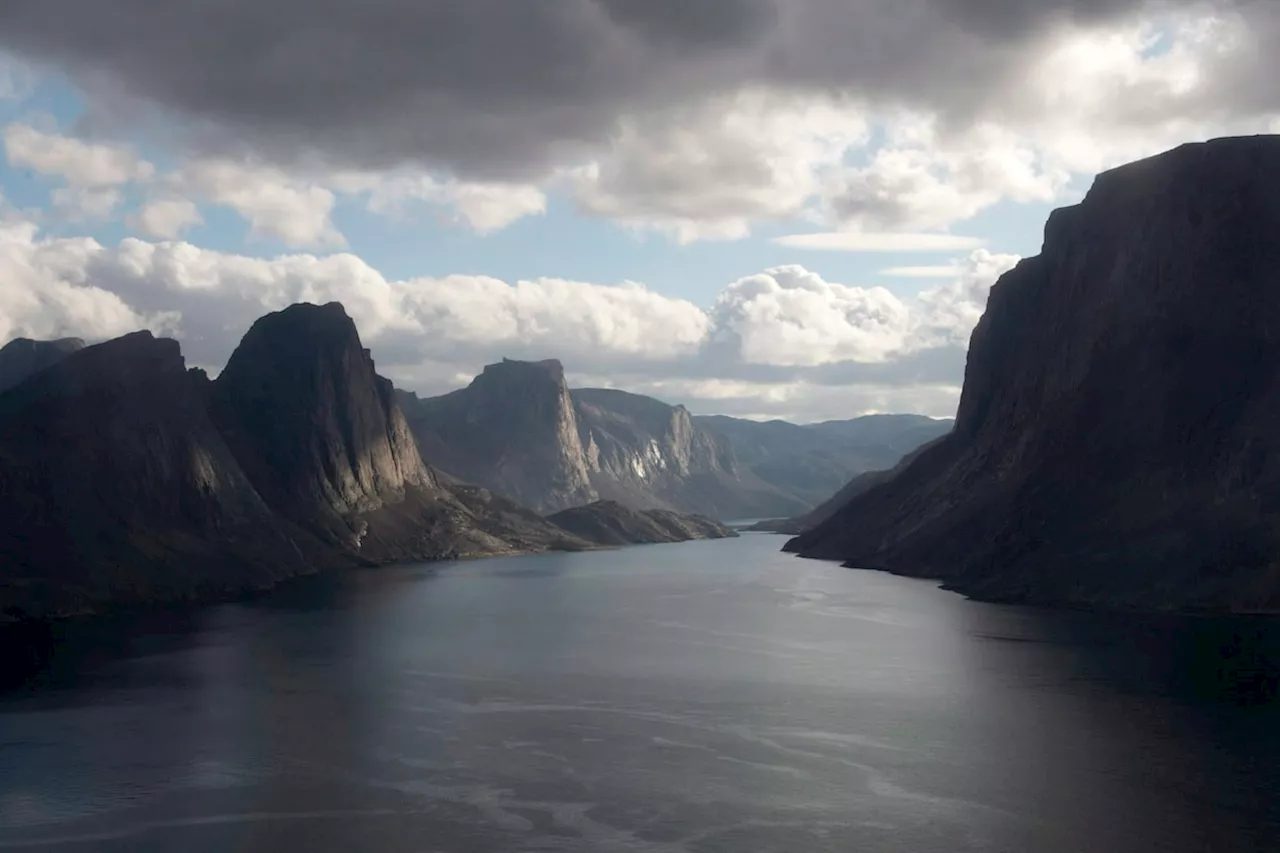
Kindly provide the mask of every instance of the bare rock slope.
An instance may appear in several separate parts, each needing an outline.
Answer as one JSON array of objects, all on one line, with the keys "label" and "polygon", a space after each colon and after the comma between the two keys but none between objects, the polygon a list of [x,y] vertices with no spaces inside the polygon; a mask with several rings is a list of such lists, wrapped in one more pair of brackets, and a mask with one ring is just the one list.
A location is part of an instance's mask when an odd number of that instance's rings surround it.
[{"label": "bare rock slope", "polygon": [[1042,254],[1024,260],[993,287],[985,314],[973,335],[955,430],[887,481],[855,497],[825,522],[787,546],[807,556],[847,560],[852,565],[945,579],[953,587],[989,599],[1147,608],[1273,609],[1280,605],[1280,371],[1280,144],[1280,137],[1258,136],[1190,145],[1101,174],[1081,204],[1054,212],[1047,223]]}]

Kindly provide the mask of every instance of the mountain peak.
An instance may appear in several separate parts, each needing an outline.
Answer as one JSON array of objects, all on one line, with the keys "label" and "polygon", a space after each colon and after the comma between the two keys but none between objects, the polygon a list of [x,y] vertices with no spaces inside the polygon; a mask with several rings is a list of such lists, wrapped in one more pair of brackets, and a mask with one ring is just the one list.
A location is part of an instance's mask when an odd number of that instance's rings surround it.
[{"label": "mountain peak", "polygon": [[565,382],[565,373],[562,363],[557,359],[548,359],[536,361],[517,360],[504,357],[501,362],[484,366],[481,377],[507,376],[529,378],[545,377],[561,385]]}]

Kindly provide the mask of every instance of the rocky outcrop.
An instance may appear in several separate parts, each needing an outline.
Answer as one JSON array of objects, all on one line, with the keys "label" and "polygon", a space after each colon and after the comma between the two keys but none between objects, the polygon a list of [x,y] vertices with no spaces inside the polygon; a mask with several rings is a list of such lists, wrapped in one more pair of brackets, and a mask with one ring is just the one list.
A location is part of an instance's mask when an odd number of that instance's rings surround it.
[{"label": "rocky outcrop", "polygon": [[215,384],[199,370],[186,370],[177,342],[138,333],[76,352],[0,395],[0,598],[0,620],[53,617],[117,607],[213,598],[272,585],[286,577],[315,570],[407,560],[447,559],[596,546],[504,498],[442,478],[421,461],[389,382],[379,376],[341,305],[299,305],[265,317],[251,329]]},{"label": "rocky outcrop", "polygon": [[1054,212],[1046,225],[1043,251],[1006,274],[992,289],[986,312],[973,335],[955,430],[891,479],[855,498],[830,519],[788,545],[802,555],[849,560],[851,565],[936,577],[972,595],[1001,600],[1151,608],[1273,609],[1280,605],[1280,357],[1280,300],[1275,297],[1280,258],[1280,137],[1249,137],[1191,145],[1102,174],[1080,205]]},{"label": "rocky outcrop", "polygon": [[909,452],[949,431],[954,421],[911,414],[867,415],[853,419],[800,425],[779,420],[761,422],[723,416],[703,416],[695,418],[696,423],[728,438],[738,462],[762,480],[810,507],[825,501],[852,479],[866,472],[884,471],[891,468]]},{"label": "rocky outcrop", "polygon": [[680,542],[701,539],[733,538],[739,536],[736,532],[722,524],[702,516],[681,514],[661,509],[634,510],[614,501],[601,501],[588,505],[564,510],[549,516],[549,520],[565,530],[594,543],[614,546]]},{"label": "rocky outcrop", "polygon": [[592,389],[569,391],[560,361],[524,362],[508,360],[487,367],[468,387],[440,397],[422,399],[405,391],[398,394],[424,460],[462,481],[473,483],[546,513],[607,498],[635,508],[658,508],[728,519],[799,511],[806,506],[739,467],[727,439],[696,424],[686,409],[622,391]]},{"label": "rocky outcrop", "polygon": [[399,396],[423,456],[432,464],[466,482],[474,483],[546,513],[598,499],[591,482],[586,453],[579,439],[573,404],[565,381],[563,368],[558,361],[524,362],[505,359],[502,363],[490,365],[466,388],[441,397],[422,399],[403,393]]},{"label": "rocky outcrop", "polygon": [[29,377],[59,362],[71,354],[85,348],[85,342],[78,338],[70,338],[48,341],[37,341],[24,338],[19,338],[11,341],[0,349],[0,394]]},{"label": "rocky outcrop", "polygon": [[76,352],[0,396],[0,556],[0,619],[82,612],[105,606],[197,598],[270,584],[286,576],[342,561],[271,511],[244,474],[208,415],[206,377],[186,369],[177,343],[141,332]]},{"label": "rocky outcrop", "polygon": [[730,442],[722,435],[699,425],[684,406],[672,406],[652,398],[611,389],[581,389],[571,392],[576,405],[578,429],[586,452],[592,483],[601,496],[635,507],[664,508],[724,519],[748,518],[803,509],[806,504],[760,479],[739,464]]}]

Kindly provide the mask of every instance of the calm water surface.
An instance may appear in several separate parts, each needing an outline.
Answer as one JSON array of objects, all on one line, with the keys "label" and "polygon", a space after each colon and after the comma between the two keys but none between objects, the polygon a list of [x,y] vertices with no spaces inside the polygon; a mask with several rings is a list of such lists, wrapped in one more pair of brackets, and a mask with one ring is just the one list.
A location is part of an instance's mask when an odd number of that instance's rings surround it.
[{"label": "calm water surface", "polygon": [[974,603],[925,583],[779,555],[780,538],[749,534],[739,540],[385,570],[303,582],[267,600],[163,620],[72,628],[32,686],[0,695],[0,850],[105,851],[466,851],[652,851],[656,853],[852,851],[1280,851],[1280,713],[1263,699],[1274,675],[1275,630],[1270,624],[1060,614]]}]

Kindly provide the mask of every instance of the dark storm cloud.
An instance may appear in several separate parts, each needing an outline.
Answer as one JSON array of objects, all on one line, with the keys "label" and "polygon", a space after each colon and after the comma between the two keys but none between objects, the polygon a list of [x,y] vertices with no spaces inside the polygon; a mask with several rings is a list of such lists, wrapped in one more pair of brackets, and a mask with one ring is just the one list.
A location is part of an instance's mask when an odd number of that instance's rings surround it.
[{"label": "dark storm cloud", "polygon": [[132,98],[159,105],[183,117],[224,152],[237,141],[282,161],[312,154],[335,164],[377,166],[410,161],[476,176],[532,175],[589,151],[608,136],[618,115],[756,83],[831,88],[961,110],[972,108],[1014,76],[1046,30],[1062,19],[1115,19],[1150,5],[1144,0],[165,0],[0,0],[0,44],[32,59],[55,63],[131,116]]}]

